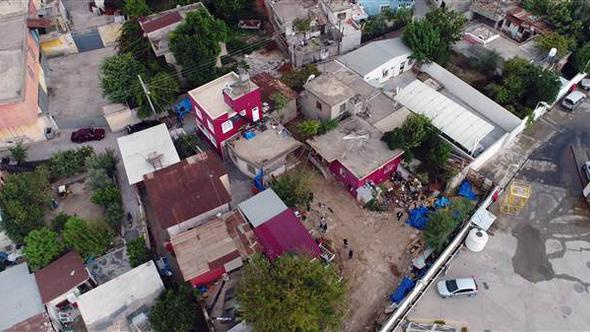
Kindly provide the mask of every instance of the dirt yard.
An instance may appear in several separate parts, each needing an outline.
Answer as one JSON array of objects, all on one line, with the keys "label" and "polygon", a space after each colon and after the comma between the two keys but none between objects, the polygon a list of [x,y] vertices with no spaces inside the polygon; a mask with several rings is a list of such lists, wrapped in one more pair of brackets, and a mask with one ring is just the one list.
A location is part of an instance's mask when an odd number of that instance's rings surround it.
[{"label": "dirt yard", "polygon": [[[394,290],[409,266],[411,258],[406,252],[406,247],[420,235],[418,231],[398,221],[393,213],[377,213],[363,209],[338,181],[331,179],[325,179],[316,172],[309,172],[314,196],[311,212],[305,223],[315,236],[320,235],[319,224],[322,214],[326,217],[328,228],[324,237],[331,241],[337,253],[334,262],[346,279],[349,289],[348,311],[343,324],[343,331],[373,331],[377,318],[382,315],[386,306],[390,304],[388,297]],[[353,259],[348,259],[349,249],[353,250]],[[348,239],[348,248],[344,246],[343,239]],[[320,208],[320,202],[326,205]]]},{"label": "dirt yard", "polygon": [[[91,202],[92,191],[91,188],[85,186],[84,180],[86,179],[82,178],[77,181],[67,185],[67,187],[70,192],[66,197],[62,198],[54,192],[53,198],[57,201],[59,205],[57,209],[50,210],[46,215],[46,220],[49,221],[59,214],[61,212],[71,215],[76,215],[86,220],[96,220],[104,218],[103,208],[100,206]],[[53,184],[56,188],[63,183],[59,182]]]}]

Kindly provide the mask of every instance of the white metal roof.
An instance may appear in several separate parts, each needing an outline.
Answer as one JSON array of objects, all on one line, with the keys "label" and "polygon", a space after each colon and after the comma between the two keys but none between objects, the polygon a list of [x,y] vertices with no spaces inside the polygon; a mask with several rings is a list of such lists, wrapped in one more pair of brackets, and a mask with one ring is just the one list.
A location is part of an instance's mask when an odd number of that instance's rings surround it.
[{"label": "white metal roof", "polygon": [[147,306],[151,306],[155,299],[164,289],[163,284],[154,262],[151,260],[115,278],[80,296],[77,303],[82,317],[89,331],[106,330],[112,325],[118,324],[129,315]]},{"label": "white metal roof", "polygon": [[181,162],[165,124],[161,124],[126,136],[119,137],[117,140],[121,154],[125,170],[130,185],[143,181],[143,176],[154,171]]},{"label": "white metal roof", "polygon": [[252,225],[255,228],[263,224],[288,208],[276,193],[270,188],[269,188],[255,195],[238,205],[242,213],[245,217]]},{"label": "white metal roof", "polygon": [[21,264],[11,267],[0,273],[0,284],[2,287],[2,300],[0,303],[0,330],[8,329],[12,326],[39,314],[45,311],[34,275],[30,273],[26,262]]},{"label": "white metal roof", "polygon": [[468,151],[472,152],[477,149],[477,146],[480,140],[494,130],[494,126],[485,120],[476,115],[419,80],[415,80],[399,92],[395,97],[396,100],[415,113],[424,115],[430,119],[434,126]]}]

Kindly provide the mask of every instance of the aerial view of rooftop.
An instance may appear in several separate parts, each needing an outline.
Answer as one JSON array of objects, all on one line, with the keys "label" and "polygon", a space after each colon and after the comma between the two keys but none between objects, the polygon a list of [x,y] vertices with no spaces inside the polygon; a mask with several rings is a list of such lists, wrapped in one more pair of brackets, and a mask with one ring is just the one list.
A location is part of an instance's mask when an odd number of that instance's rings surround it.
[{"label": "aerial view of rooftop", "polygon": [[590,1],[543,0],[0,0],[0,290],[0,332],[467,332],[590,331],[590,139]]}]

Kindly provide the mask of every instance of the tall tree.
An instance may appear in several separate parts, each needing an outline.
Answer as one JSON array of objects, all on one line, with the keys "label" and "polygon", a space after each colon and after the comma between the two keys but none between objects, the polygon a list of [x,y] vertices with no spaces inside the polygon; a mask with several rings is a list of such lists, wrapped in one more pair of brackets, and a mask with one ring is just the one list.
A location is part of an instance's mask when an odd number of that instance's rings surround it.
[{"label": "tall tree", "polygon": [[116,103],[121,103],[132,102],[135,96],[135,92],[142,88],[138,84],[138,74],[145,74],[146,68],[129,53],[125,53],[107,58],[101,65],[101,86],[103,95],[110,101]]},{"label": "tall tree", "polygon": [[328,268],[319,260],[312,260],[304,256],[284,255],[277,258],[272,263],[260,255],[254,255],[244,269],[242,278],[239,282],[237,295],[241,313],[245,321],[252,325],[255,331],[324,331],[337,330],[340,326],[345,306],[345,286],[334,271]]},{"label": "tall tree", "polygon": [[467,20],[465,16],[457,11],[449,10],[445,8],[438,8],[426,14],[425,19],[431,23],[439,32],[441,40],[445,47],[448,47],[461,39],[461,32]]},{"label": "tall tree", "polygon": [[44,227],[39,229],[31,231],[24,240],[25,242],[24,254],[30,266],[34,269],[42,268],[51,262],[63,252],[64,247],[56,232],[54,232]]},{"label": "tall tree", "polygon": [[15,160],[17,164],[21,164],[22,163],[26,160],[27,156],[27,149],[23,144],[22,142],[18,142],[17,144],[10,148],[9,149],[11,157]]},{"label": "tall tree", "polygon": [[[159,72],[152,77],[149,81],[150,97],[155,106],[156,112],[167,112],[168,108],[167,107],[175,101],[179,93],[180,89],[178,82],[175,76],[166,72]],[[138,112],[138,116],[145,118],[151,116],[152,114],[147,98],[143,90],[137,90],[135,99],[140,109]]]},{"label": "tall tree", "polygon": [[194,331],[199,323],[199,317],[197,314],[199,307],[194,293],[189,286],[183,284],[177,289],[168,289],[163,291],[158,298],[149,315],[149,320],[153,329],[157,332],[183,332]]},{"label": "tall tree", "polygon": [[439,51],[441,40],[440,32],[428,21],[423,19],[414,22],[408,25],[404,31],[402,38],[405,44],[409,46],[412,50],[412,54],[411,57],[420,63],[425,62],[429,62],[433,60],[437,51]]},{"label": "tall tree", "polygon": [[107,225],[101,222],[89,222],[77,217],[70,217],[70,219],[66,222],[62,236],[67,246],[76,250],[83,256],[92,256],[96,257],[102,255],[108,248],[112,240],[113,234]]},{"label": "tall tree", "polygon": [[8,175],[0,192],[0,205],[2,209],[2,227],[13,241],[17,243],[22,244],[26,236],[33,230],[44,226],[43,218],[45,213],[49,206],[51,200],[47,169],[41,167],[33,172],[28,172],[12,175]]},{"label": "tall tree", "polygon": [[296,173],[294,174],[284,175],[274,180],[271,184],[272,188],[288,207],[306,207],[310,202],[311,194],[309,178],[302,173]]},{"label": "tall tree", "polygon": [[147,4],[145,0],[125,0],[123,7],[123,12],[127,15],[132,18],[137,18],[149,15],[152,12],[150,7]]},{"label": "tall tree", "polygon": [[538,49],[543,52],[547,52],[553,48],[556,48],[558,57],[562,57],[569,53],[575,46],[576,41],[573,37],[569,36],[564,36],[559,34],[555,32],[550,32],[539,36],[536,40]]},{"label": "tall tree", "polygon": [[171,33],[170,42],[170,49],[173,53],[176,60],[183,68],[183,73],[188,80],[194,85],[200,85],[209,81],[216,77],[215,60],[221,51],[220,42],[225,42],[228,38],[229,33],[227,27],[223,21],[216,19],[203,10],[195,11],[187,14],[183,22]]},{"label": "tall tree", "polygon": [[580,73],[584,72],[586,73],[590,72],[590,42],[588,42],[576,50],[572,57],[573,57],[572,62],[576,72]]},{"label": "tall tree", "polygon": [[140,61],[147,61],[152,58],[151,47],[149,41],[144,37],[143,32],[139,24],[137,19],[131,19],[124,22],[121,28],[121,32],[117,40],[117,46],[118,54],[122,54],[129,53],[133,55],[133,57]]}]

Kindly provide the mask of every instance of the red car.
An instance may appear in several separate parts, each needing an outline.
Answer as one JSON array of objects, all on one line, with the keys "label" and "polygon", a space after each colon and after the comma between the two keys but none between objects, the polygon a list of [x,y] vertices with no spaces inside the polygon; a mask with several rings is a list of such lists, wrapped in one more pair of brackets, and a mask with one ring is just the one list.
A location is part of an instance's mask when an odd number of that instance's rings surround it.
[{"label": "red car", "polygon": [[71,137],[71,141],[77,143],[82,143],[90,141],[101,140],[105,137],[105,130],[100,128],[82,128],[72,132]]}]

